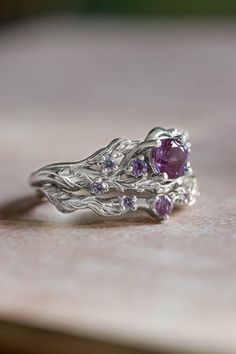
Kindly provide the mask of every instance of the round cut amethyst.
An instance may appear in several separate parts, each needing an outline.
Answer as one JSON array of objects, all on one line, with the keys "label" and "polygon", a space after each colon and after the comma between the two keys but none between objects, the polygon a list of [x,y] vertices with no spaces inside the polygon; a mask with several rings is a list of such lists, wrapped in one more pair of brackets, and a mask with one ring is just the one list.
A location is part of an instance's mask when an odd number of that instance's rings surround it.
[{"label": "round cut amethyst", "polygon": [[122,199],[122,204],[123,208],[128,210],[135,209],[135,206],[136,198],[132,196],[124,196]]},{"label": "round cut amethyst", "polygon": [[155,172],[160,173],[166,173],[169,179],[174,179],[181,176],[185,174],[186,165],[188,158],[189,153],[187,147],[178,140],[176,139],[167,138],[161,141],[161,146],[152,148],[151,153],[151,163],[153,168]]},{"label": "round cut amethyst", "polygon": [[140,159],[134,159],[130,161],[129,165],[130,171],[131,169],[131,174],[135,177],[140,177],[144,175],[146,173],[147,169],[147,164],[144,160]]},{"label": "round cut amethyst", "polygon": [[116,163],[114,159],[111,155],[106,155],[102,157],[101,163],[102,167],[105,172],[112,172],[116,167]]},{"label": "round cut amethyst", "polygon": [[90,186],[90,190],[92,194],[96,195],[100,195],[108,191],[108,187],[106,183],[106,182],[98,180],[94,180],[91,184]]},{"label": "round cut amethyst", "polygon": [[173,209],[173,205],[171,200],[169,196],[163,195],[156,199],[153,205],[153,209],[154,213],[160,217],[160,218],[164,218],[168,217],[171,213]]}]

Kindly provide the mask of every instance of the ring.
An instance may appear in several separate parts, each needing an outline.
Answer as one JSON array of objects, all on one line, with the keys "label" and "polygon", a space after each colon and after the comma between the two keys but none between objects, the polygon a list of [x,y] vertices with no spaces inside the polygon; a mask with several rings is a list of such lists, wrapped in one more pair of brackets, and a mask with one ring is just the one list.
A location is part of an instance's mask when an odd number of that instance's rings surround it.
[{"label": "ring", "polygon": [[187,133],[174,129],[153,128],[143,141],[123,139],[119,138],[112,141],[105,147],[97,151],[87,158],[78,162],[50,164],[40,169],[31,175],[30,180],[31,185],[44,195],[60,212],[70,213],[80,209],[88,208],[103,216],[119,216],[138,210],[144,210],[158,220],[168,219],[174,207],[185,205],[192,205],[199,193],[196,179],[193,174],[189,159],[191,145],[188,139]]}]

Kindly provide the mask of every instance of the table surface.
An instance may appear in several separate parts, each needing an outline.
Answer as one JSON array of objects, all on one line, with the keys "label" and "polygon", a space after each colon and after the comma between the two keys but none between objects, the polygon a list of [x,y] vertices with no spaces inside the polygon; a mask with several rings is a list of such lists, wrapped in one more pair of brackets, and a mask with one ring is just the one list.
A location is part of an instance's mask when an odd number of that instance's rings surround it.
[{"label": "table surface", "polygon": [[[149,22],[112,20],[85,20],[69,17],[43,19],[2,29],[0,36],[0,162],[1,166],[0,211],[0,316],[2,329],[0,341],[7,349],[20,349],[30,352],[30,342],[37,338],[26,334],[34,327],[63,334],[74,338],[87,338],[86,353],[95,353],[89,343],[110,343],[108,353],[120,353],[115,345],[122,345],[122,353],[145,351],[204,353],[236,353],[236,200],[235,196],[236,108],[236,25],[224,22],[170,22],[158,20]],[[27,180],[30,173],[39,167],[51,162],[80,160],[118,136],[141,140],[154,126],[177,127],[189,131],[192,143],[192,163],[199,180],[201,196],[193,207],[174,214],[168,222],[158,224],[145,214],[105,219],[87,211],[62,216],[49,204],[38,204]],[[23,337],[16,329],[21,323],[25,331]],[[69,353],[62,344],[56,353]],[[38,352],[43,344],[39,339]]]}]

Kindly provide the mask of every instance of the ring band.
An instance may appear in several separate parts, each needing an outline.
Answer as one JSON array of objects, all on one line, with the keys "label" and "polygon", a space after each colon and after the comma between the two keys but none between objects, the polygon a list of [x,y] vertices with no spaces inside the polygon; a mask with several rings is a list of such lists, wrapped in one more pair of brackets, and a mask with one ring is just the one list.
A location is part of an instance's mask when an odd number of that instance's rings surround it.
[{"label": "ring band", "polygon": [[196,178],[194,177],[192,169],[188,160],[191,146],[186,133],[175,129],[153,128],[143,141],[122,139],[116,139],[106,146],[82,161],[69,163],[60,163],[48,165],[40,169],[31,175],[30,181],[31,185],[44,194],[51,203],[61,212],[70,213],[80,209],[88,208],[103,216],[119,216],[131,211],[144,210],[158,220],[168,219],[174,207],[184,205],[192,205],[199,194]]}]

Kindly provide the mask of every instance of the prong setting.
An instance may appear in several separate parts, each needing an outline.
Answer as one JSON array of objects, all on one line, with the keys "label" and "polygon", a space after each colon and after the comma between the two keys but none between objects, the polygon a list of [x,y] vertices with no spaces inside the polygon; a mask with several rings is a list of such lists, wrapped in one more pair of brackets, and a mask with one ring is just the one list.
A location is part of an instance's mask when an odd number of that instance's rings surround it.
[{"label": "prong setting", "polygon": [[135,196],[125,196],[121,197],[121,206],[124,211],[133,211],[137,210],[137,197]]}]

